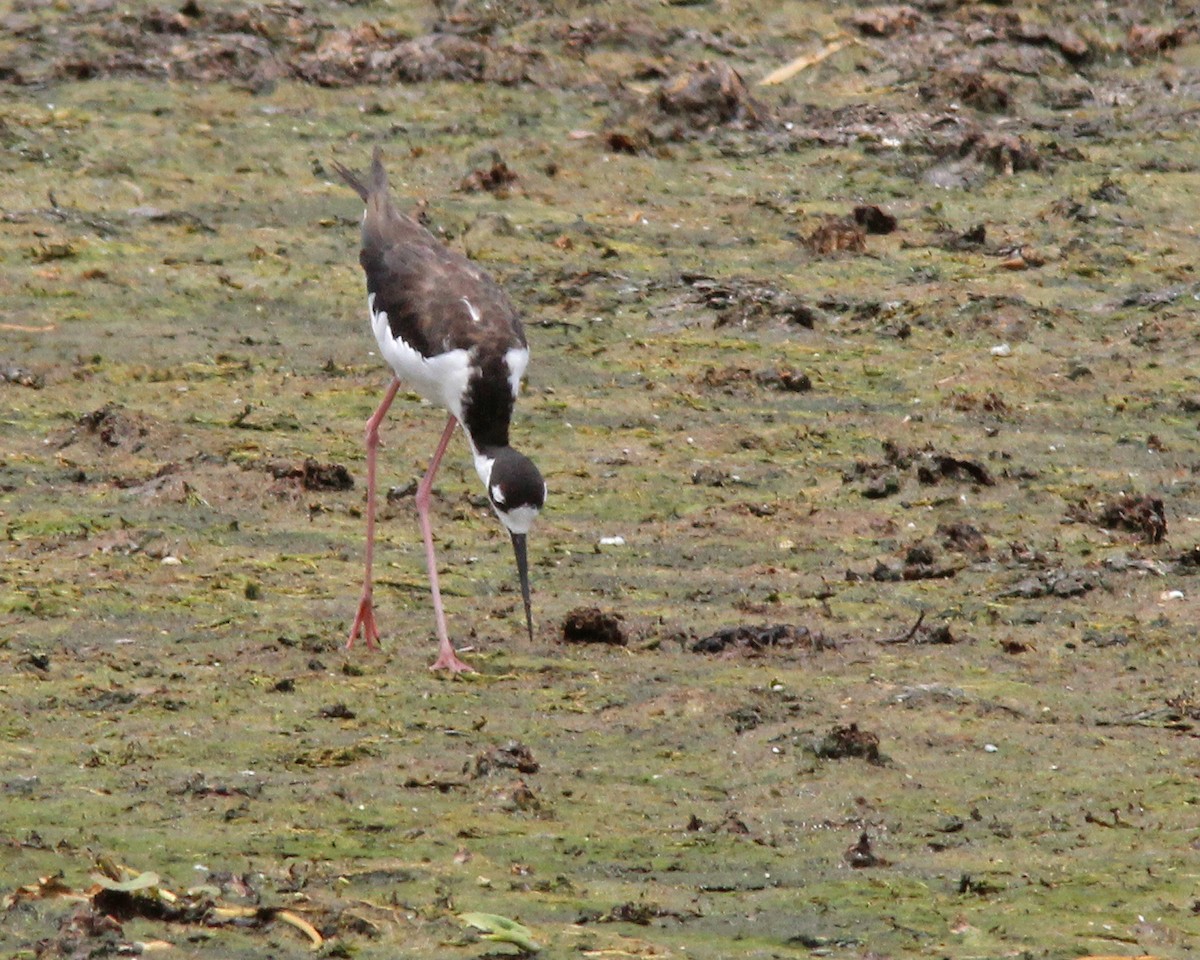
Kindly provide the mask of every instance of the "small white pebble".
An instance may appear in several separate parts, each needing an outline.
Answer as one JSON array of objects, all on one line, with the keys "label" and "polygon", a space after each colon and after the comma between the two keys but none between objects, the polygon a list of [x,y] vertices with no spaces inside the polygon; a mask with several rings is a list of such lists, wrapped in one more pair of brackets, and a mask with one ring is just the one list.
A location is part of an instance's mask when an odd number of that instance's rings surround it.
[{"label": "small white pebble", "polygon": [[1011,356],[1012,350],[1008,343],[1001,343],[991,348],[990,351],[991,355],[1002,358]]},{"label": "small white pebble", "polygon": [[161,561],[162,565],[181,565],[182,562],[180,558],[172,555],[168,555],[163,557]]},{"label": "small white pebble", "polygon": [[994,744],[988,743],[983,748],[985,752],[994,753],[998,752],[999,748]]},{"label": "small white pebble", "polygon": [[1160,599],[1164,601],[1181,600],[1185,598],[1184,591],[1177,589],[1163,591],[1160,595]]},{"label": "small white pebble", "polygon": [[612,536],[610,537],[601,537],[599,540],[599,544],[603,546],[621,546],[625,545],[625,539],[621,536]]}]

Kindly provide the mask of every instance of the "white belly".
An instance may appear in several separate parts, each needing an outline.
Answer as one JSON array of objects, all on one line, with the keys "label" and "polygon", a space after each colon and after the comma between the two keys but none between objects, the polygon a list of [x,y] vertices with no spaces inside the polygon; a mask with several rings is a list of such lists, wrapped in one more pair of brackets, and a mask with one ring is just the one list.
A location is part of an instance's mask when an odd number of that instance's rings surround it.
[{"label": "white belly", "polygon": [[455,349],[428,359],[402,340],[392,336],[386,311],[374,311],[374,294],[369,294],[368,303],[372,328],[382,355],[399,379],[429,401],[441,405],[461,421],[463,417],[462,400],[466,390],[471,368],[470,355],[466,349]]}]

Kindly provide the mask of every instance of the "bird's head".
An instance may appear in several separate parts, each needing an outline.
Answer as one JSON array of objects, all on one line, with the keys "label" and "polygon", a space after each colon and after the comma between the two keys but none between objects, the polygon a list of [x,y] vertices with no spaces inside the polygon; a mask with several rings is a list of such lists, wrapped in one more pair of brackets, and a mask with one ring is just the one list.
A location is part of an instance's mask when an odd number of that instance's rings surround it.
[{"label": "bird's head", "polygon": [[527,557],[526,536],[544,504],[547,494],[546,484],[537,468],[529,458],[508,446],[497,450],[478,451],[475,455],[475,466],[484,485],[492,508],[510,534],[517,564],[529,635],[532,643],[532,619]]}]

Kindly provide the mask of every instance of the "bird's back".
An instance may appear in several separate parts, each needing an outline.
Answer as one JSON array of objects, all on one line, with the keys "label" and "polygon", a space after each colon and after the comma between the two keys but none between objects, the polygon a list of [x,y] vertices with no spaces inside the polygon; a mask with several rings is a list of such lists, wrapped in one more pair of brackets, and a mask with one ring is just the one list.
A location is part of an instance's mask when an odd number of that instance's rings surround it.
[{"label": "bird's back", "polygon": [[338,163],[333,167],[367,204],[362,225],[362,250],[359,258],[366,275],[368,293],[374,295],[373,310],[387,312],[390,331],[426,357],[455,349],[474,349],[502,354],[509,349],[526,347],[524,332],[516,311],[506,294],[480,267],[461,254],[445,246],[419,222],[398,210],[391,198],[379,148],[375,148],[369,185]]},{"label": "bird's back", "polygon": [[397,373],[430,399],[442,402],[459,417],[477,445],[506,445],[509,417],[528,358],[526,339],[518,314],[504,291],[474,262],[443,244],[417,221],[398,210],[392,200],[378,147],[374,153],[369,184],[338,163],[334,168],[365,202],[360,260],[365,273],[373,324],[382,353]]}]

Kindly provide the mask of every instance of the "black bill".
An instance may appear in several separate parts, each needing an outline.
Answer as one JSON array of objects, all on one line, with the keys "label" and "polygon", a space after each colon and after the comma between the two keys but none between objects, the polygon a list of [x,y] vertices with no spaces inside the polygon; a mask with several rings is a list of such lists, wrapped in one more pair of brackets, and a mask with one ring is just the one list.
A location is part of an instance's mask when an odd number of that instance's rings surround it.
[{"label": "black bill", "polygon": [[526,534],[510,533],[516,559],[530,642],[533,642],[531,603],[528,570],[526,540]]}]

